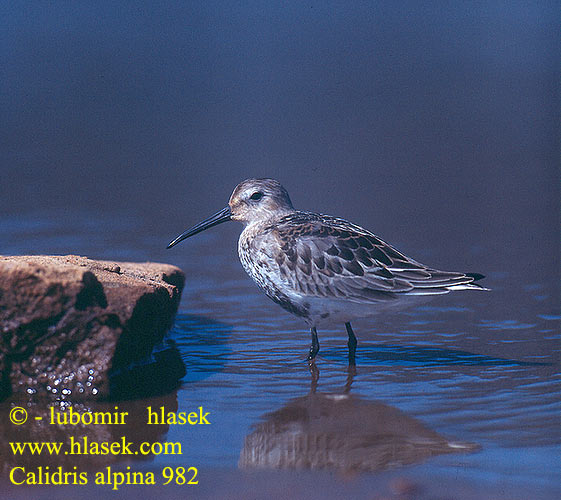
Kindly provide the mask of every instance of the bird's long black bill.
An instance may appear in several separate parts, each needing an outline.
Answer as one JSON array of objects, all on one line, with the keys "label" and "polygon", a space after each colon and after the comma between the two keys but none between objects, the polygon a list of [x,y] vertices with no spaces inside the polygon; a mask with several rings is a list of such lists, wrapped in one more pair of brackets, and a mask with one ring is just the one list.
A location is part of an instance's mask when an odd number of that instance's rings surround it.
[{"label": "bird's long black bill", "polygon": [[185,239],[189,237],[199,233],[207,229],[227,221],[231,220],[231,213],[229,205],[215,214],[201,222],[189,229],[185,231],[168,244],[167,248],[169,249]]}]

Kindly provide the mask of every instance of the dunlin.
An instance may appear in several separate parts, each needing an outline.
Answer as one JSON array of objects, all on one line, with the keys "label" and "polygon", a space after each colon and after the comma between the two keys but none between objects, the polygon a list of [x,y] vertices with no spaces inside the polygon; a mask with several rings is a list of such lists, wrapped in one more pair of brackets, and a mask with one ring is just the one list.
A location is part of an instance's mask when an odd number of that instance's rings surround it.
[{"label": "dunlin", "polygon": [[289,312],[304,319],[311,329],[312,342],[307,360],[313,361],[319,350],[317,327],[327,323],[344,322],[348,335],[349,361],[354,362],[357,340],[350,323],[353,319],[371,316],[380,310],[393,308],[405,301],[424,296],[447,293],[454,290],[486,290],[474,282],[484,277],[480,274],[440,271],[420,263],[406,256],[372,233],[341,218],[294,209],[287,191],[278,181],[271,179],[249,179],[242,182],[234,189],[227,207],[182,233],[169,244],[168,248],[206,229],[230,220],[242,222],[245,227],[239,238],[238,253],[244,269],[268,297]]}]

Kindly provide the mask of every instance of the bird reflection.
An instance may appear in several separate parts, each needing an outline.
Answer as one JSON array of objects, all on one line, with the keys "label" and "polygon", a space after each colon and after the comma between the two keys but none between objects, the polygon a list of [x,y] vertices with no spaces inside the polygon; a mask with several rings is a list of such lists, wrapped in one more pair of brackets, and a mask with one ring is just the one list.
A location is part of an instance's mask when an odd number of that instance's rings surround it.
[{"label": "bird reflection", "polygon": [[262,416],[262,421],[254,426],[253,431],[246,437],[238,465],[243,468],[280,468],[313,469],[329,468],[344,471],[378,471],[420,462],[432,456],[449,453],[468,452],[477,449],[477,445],[449,440],[430,429],[416,419],[391,406],[379,402],[366,400],[349,392],[356,373],[356,366],[348,365],[346,382],[342,390],[335,393],[318,393],[319,370],[315,364],[310,367],[311,377],[310,394],[293,399],[280,409]]},{"label": "bird reflection", "polygon": [[[320,373],[319,369],[315,363],[309,363],[308,366],[310,371],[311,379],[310,394],[316,394]],[[344,395],[349,393],[355,376],[357,372],[356,364],[350,362],[347,368],[347,377],[345,385],[342,392]]]}]

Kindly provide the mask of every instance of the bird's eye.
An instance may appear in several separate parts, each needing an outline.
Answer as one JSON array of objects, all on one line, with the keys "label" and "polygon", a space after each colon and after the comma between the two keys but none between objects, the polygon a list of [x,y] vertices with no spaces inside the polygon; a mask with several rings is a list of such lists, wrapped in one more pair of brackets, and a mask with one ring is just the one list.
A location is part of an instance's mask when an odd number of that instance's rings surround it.
[{"label": "bird's eye", "polygon": [[263,193],[261,192],[254,192],[250,197],[251,200],[258,201],[263,198]]}]

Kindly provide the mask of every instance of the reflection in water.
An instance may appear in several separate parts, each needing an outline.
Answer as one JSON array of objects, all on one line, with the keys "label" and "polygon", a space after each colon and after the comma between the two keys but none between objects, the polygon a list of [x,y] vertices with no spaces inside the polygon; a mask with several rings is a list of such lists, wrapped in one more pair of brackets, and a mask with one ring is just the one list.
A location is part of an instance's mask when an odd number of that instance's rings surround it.
[{"label": "reflection in water", "polygon": [[185,366],[181,358],[180,353],[172,339],[167,337],[152,349],[151,353],[143,358],[118,370],[113,370],[110,374],[110,398],[114,400],[140,398],[164,394],[178,387],[181,379],[186,373]]},{"label": "reflection in water", "polygon": [[187,372],[182,383],[192,383],[207,378],[211,375],[224,369],[226,361],[231,353],[231,347],[227,344],[232,329],[231,325],[213,320],[204,316],[178,313],[176,317],[174,326],[170,333],[181,354],[183,362],[187,365]]},{"label": "reflection in water", "polygon": [[408,416],[396,408],[379,402],[369,401],[349,393],[356,370],[354,365],[349,365],[347,381],[344,390],[338,393],[320,393],[316,392],[319,372],[314,363],[311,367],[311,390],[308,395],[294,399],[278,410],[264,415],[263,419],[245,439],[239,462],[239,467],[292,468],[304,469],[329,468],[350,471],[377,471],[419,462],[431,456],[448,453],[474,451],[477,445],[450,441],[423,425],[420,421]]},{"label": "reflection in water", "polygon": [[[80,421],[75,416],[72,420],[78,424],[58,425],[59,420],[70,422],[69,410],[70,404],[66,401],[53,405],[33,396],[26,402],[21,399],[3,401],[0,407],[0,436],[3,446],[0,462],[0,476],[5,478],[13,467],[23,467],[28,471],[47,466],[54,472],[59,465],[66,471],[72,471],[74,466],[78,466],[81,471],[128,460],[150,460],[154,456],[148,447],[148,454],[135,453],[140,442],[163,443],[169,428],[168,424],[156,425],[147,425],[147,407],[158,408],[165,405],[166,411],[178,411],[177,391],[165,395],[148,399],[113,402],[72,403],[72,412],[82,416],[88,412],[101,414],[96,423],[88,423],[87,419]],[[40,453],[14,453],[9,442],[64,443],[60,453],[54,456],[44,451]],[[29,416],[28,421],[24,425],[14,426],[8,419],[10,408],[15,406],[25,406]],[[133,444],[126,449],[134,454],[102,453],[102,443],[125,442]],[[122,412],[129,412],[122,420],[110,420],[109,417],[120,416]],[[51,425],[51,411],[55,416]],[[63,415],[56,418],[59,412]]]},{"label": "reflection in water", "polygon": [[409,365],[413,366],[417,365],[426,367],[435,366],[454,366],[497,367],[541,366],[547,363],[529,362],[512,359],[494,357],[461,350],[437,347],[407,346],[386,344],[384,345],[376,345],[361,351],[360,360],[361,365],[372,365],[376,366],[387,365],[394,365],[398,363],[403,366]]}]

